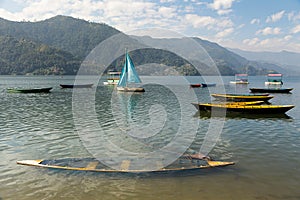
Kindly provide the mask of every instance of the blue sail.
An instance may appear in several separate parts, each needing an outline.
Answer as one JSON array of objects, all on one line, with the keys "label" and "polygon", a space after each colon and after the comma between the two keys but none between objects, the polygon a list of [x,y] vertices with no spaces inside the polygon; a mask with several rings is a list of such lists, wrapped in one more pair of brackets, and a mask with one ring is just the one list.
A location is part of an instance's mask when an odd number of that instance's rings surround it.
[{"label": "blue sail", "polygon": [[120,79],[117,86],[126,87],[127,83],[127,66],[125,61],[125,63],[121,73]]},{"label": "blue sail", "polygon": [[127,86],[127,83],[141,83],[141,81],[136,71],[133,63],[128,53],[126,52],[125,62],[124,66],[122,70],[120,81],[119,80],[118,86],[125,87]]}]

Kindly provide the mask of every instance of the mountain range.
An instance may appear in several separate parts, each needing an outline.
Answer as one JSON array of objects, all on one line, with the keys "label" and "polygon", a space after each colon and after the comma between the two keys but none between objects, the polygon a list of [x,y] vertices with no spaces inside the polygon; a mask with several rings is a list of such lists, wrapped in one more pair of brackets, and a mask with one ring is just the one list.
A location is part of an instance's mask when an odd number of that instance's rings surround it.
[{"label": "mountain range", "polygon": [[[46,20],[37,22],[15,22],[6,20],[0,18],[0,75],[18,74],[22,75],[27,74],[66,74],[73,75],[77,73],[81,64],[93,49],[100,43],[117,34],[123,34],[122,32],[106,24],[90,22],[66,16],[57,16]],[[272,63],[262,60],[251,59],[236,50],[231,49],[229,50],[217,44],[199,38],[174,38],[164,39],[152,38],[148,36],[132,36],[131,39],[138,43],[142,43],[145,48],[130,52],[139,73],[143,75],[170,75],[170,67],[174,71],[181,75],[216,75],[216,69],[212,68],[209,59],[213,61],[221,75],[233,75],[237,73],[247,73],[250,75],[264,75],[270,72],[276,72],[282,70],[276,63]],[[124,57],[120,56],[108,66],[107,70],[121,70]],[[204,51],[193,50],[188,46],[184,46],[182,42],[188,39],[191,39],[200,45]],[[184,59],[180,55],[185,52],[191,52]],[[153,63],[159,64],[154,67]],[[176,51],[169,51],[173,48]],[[198,71],[193,67],[197,67]]]}]

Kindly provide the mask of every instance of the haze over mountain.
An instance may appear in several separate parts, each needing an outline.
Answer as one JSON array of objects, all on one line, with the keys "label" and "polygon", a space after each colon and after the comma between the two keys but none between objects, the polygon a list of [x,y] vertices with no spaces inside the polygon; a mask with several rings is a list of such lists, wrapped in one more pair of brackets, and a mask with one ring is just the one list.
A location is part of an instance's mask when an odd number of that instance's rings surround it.
[{"label": "haze over mountain", "polygon": [[[57,16],[46,20],[37,22],[16,22],[0,19],[0,74],[76,74],[80,64],[91,51],[100,43],[108,38],[122,32],[106,24],[92,23],[87,21],[65,16]],[[137,66],[149,63],[158,63],[164,66],[170,66],[182,75],[200,75],[191,65],[190,61],[199,67],[201,75],[216,75],[214,70],[206,62],[207,56],[202,53],[201,59],[196,61],[191,57],[189,61],[179,57],[176,53],[166,52],[165,45],[181,47],[176,49],[186,50],[182,46],[182,41],[186,38],[176,39],[155,39],[148,37],[133,37],[139,42],[149,45],[150,48],[138,50],[132,53],[133,60]],[[278,66],[274,66],[274,68],[268,69],[270,66],[263,63],[256,62],[252,62],[214,43],[196,38],[192,38],[203,47],[213,60],[222,75],[233,75],[236,73],[248,73],[251,75],[264,75]],[[122,67],[122,56],[110,66],[115,70],[120,70]],[[154,70],[149,70],[150,64],[149,67],[144,67],[140,69],[142,74],[155,74]],[[162,71],[161,75],[167,75],[169,71]],[[152,46],[157,43],[161,46]]]},{"label": "haze over mountain", "polygon": [[263,62],[275,65],[277,65],[272,68],[279,72],[288,74],[293,75],[297,74],[300,75],[300,53],[291,52],[287,51],[273,52],[268,52],[264,51],[260,52],[256,52],[246,51],[238,49],[229,49],[233,52],[239,55],[244,57],[249,60]]}]

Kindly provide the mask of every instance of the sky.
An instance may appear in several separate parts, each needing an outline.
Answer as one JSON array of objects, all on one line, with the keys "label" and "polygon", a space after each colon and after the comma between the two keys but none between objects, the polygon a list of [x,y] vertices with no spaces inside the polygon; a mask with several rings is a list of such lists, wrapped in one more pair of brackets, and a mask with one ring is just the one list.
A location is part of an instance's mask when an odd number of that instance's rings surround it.
[{"label": "sky", "polygon": [[64,15],[99,23],[105,23],[125,33],[129,33],[135,30],[154,28],[165,30],[169,30],[183,36],[192,37],[196,37],[218,43],[222,46],[230,48],[237,48],[250,51],[269,51],[278,52],[283,50],[296,52],[300,52],[300,0],[0,0],[0,17],[12,21],[41,21],[59,15]]}]

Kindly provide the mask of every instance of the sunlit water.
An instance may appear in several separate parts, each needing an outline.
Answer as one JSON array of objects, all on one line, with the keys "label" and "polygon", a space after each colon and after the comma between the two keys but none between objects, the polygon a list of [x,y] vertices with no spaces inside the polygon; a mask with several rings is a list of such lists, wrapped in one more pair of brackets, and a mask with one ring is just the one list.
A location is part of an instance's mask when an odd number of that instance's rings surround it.
[{"label": "sunlit water", "polygon": [[[200,116],[191,104],[195,96],[202,102],[207,102],[211,101],[209,93],[220,92],[224,86],[227,92],[236,93],[247,93],[249,87],[264,87],[265,77],[249,77],[250,86],[240,86],[230,85],[229,81],[234,77],[224,77],[224,85],[218,83],[217,87],[190,89],[187,83],[175,77],[142,77],[143,80],[155,83],[165,80],[173,86],[167,87],[160,87],[154,84],[146,86],[146,93],[132,96],[124,94],[114,93],[113,87],[102,86],[101,80],[95,90],[95,108],[96,118],[88,121],[91,125],[80,127],[80,123],[74,123],[74,111],[72,105],[73,89],[60,89],[59,84],[68,84],[73,83],[74,77],[24,77],[0,76],[0,94],[1,98],[0,117],[0,199],[162,199],[300,199],[300,116],[299,112],[300,108],[300,77],[284,77],[284,87],[294,87],[292,94],[274,94],[274,98],[270,102],[274,104],[295,104],[295,108],[287,112],[287,116],[281,117],[226,117],[221,134],[209,155],[216,159],[237,162],[232,166],[188,172],[138,175],[133,173],[127,175],[86,172],[75,172],[60,170],[53,170],[17,165],[15,161],[26,159],[78,158],[91,157],[84,135],[84,129],[87,135],[100,131],[104,132],[116,146],[129,151],[142,151],[146,152],[161,148],[173,141],[180,128],[186,131],[177,141],[179,145],[191,140],[189,151],[199,151],[205,135],[212,120],[223,120],[217,117],[213,118]],[[43,87],[53,86],[53,91],[48,94],[12,94],[6,92],[6,88],[17,87]],[[125,135],[130,124],[139,124],[145,126],[145,138],[141,139],[150,146],[138,145],[133,141],[129,139],[132,135]],[[100,141],[95,140],[91,145],[99,152],[106,152]],[[200,77],[189,77],[192,83],[200,82]],[[80,116],[87,122],[89,112],[83,112]],[[86,93],[93,89],[81,89],[82,97]],[[95,128],[95,123],[101,126],[102,130]],[[214,82],[214,77],[208,77],[210,82]],[[139,138],[143,135],[134,135]],[[177,150],[182,150],[178,145]]]}]

